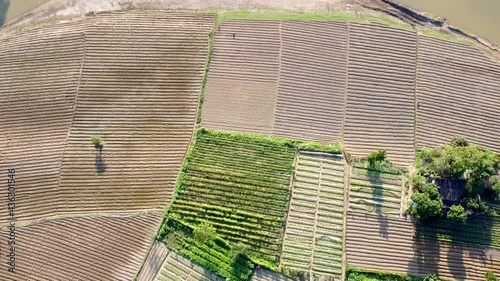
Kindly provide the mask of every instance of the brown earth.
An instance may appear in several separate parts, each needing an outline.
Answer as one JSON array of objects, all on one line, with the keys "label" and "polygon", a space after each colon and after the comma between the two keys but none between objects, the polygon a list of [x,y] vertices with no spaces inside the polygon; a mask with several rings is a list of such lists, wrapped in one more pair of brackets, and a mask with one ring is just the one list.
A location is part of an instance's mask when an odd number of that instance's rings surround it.
[{"label": "brown earth", "polygon": [[139,281],[154,281],[155,277],[161,268],[168,254],[168,250],[163,242],[156,241],[151,248],[148,254],[147,258],[144,262],[139,275],[136,280]]},{"label": "brown earth", "polygon": [[398,272],[418,276],[424,276],[431,272],[437,273],[438,277],[448,280],[461,280],[482,281],[486,271],[500,272],[500,259],[491,255],[486,255],[488,249],[475,248],[446,242],[422,239],[413,237],[414,229],[412,222],[402,219],[389,219],[366,214],[355,213],[349,212],[347,226],[347,259],[350,266],[367,269]]},{"label": "brown earth", "polygon": [[[132,280],[139,269],[156,230],[162,218],[162,212],[157,213],[142,214],[125,217],[86,217],[61,219],[40,223],[26,227],[17,228],[15,244],[16,250],[16,274],[11,274],[7,269],[8,256],[3,250],[0,259],[0,280],[10,281],[27,280],[45,280],[49,281],[64,280]],[[0,238],[7,243],[9,231],[0,231]]]}]

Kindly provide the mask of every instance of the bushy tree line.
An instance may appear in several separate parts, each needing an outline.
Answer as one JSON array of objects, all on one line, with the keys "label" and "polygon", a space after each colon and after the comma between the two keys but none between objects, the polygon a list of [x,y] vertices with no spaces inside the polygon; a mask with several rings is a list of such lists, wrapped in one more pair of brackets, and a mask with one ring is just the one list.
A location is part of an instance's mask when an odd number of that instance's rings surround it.
[{"label": "bushy tree line", "polygon": [[417,155],[417,162],[418,174],[412,178],[412,184],[415,188],[415,192],[411,199],[408,213],[421,221],[426,221],[440,216],[443,205],[437,185],[428,183],[432,179],[465,179],[464,193],[458,205],[451,206],[446,218],[463,224],[467,219],[466,210],[478,213],[492,213],[483,200],[500,200],[500,179],[497,174],[500,167],[500,156],[489,150],[471,144],[464,138],[458,137],[451,140],[450,144],[434,148],[421,148]]}]

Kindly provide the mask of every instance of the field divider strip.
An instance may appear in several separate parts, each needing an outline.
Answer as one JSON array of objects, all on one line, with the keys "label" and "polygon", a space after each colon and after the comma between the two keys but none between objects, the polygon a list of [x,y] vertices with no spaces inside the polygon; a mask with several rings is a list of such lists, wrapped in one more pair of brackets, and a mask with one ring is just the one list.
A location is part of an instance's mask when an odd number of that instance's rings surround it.
[{"label": "field divider strip", "polygon": [[419,39],[420,37],[417,30],[416,33],[416,50],[415,65],[415,69],[414,90],[414,149],[415,153],[414,158],[414,163],[416,163],[417,153],[417,137],[418,131],[417,133],[418,119],[418,106],[419,104],[417,91],[418,93],[418,89],[417,82],[418,84],[419,56]]},{"label": "field divider strip", "polygon": [[342,270],[342,275],[341,280],[346,280],[347,260],[346,247],[347,225],[347,217],[349,205],[350,178],[352,167],[346,162],[344,157],[343,161],[344,163],[344,199],[343,197],[344,202],[343,217],[342,240],[342,266],[341,264]]},{"label": "field divider strip", "polygon": [[313,275],[314,256],[315,252],[316,242],[316,236],[318,220],[318,213],[320,197],[321,186],[322,176],[323,165],[323,161],[321,158],[320,163],[318,178],[318,184],[315,211],[315,215],[313,233],[313,240],[311,256],[309,268],[310,280],[314,280]]},{"label": "field divider strip", "polygon": [[343,117],[342,121],[341,140],[341,144],[345,151],[345,145],[344,141],[345,135],[345,125],[346,121],[347,105],[348,88],[349,80],[349,68],[350,42],[350,22],[347,22],[347,41],[346,62],[346,67],[345,88],[344,96],[343,109]]},{"label": "field divider strip", "polygon": [[273,114],[272,118],[273,118],[271,131],[271,135],[275,135],[274,132],[276,117],[277,106],[279,91],[280,81],[282,66],[282,55],[283,49],[282,28],[282,21],[280,21],[279,24],[279,40],[280,46],[278,58],[278,64],[279,62],[278,71],[278,78],[276,84],[276,96],[274,101]]}]

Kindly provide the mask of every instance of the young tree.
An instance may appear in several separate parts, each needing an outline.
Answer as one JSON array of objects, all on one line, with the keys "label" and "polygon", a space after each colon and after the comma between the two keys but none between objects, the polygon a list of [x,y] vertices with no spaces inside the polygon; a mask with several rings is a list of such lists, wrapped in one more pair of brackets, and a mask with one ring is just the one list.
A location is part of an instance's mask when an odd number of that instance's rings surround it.
[{"label": "young tree", "polygon": [[487,271],[485,275],[486,281],[497,281],[497,278],[494,272],[490,271]]},{"label": "young tree", "polygon": [[447,218],[458,223],[464,224],[465,223],[467,219],[467,215],[464,208],[460,205],[454,205],[450,207],[450,208],[447,215]]},{"label": "young tree", "polygon": [[98,149],[103,148],[101,147],[105,144],[103,144],[103,140],[102,137],[95,135],[94,134],[91,138],[91,141],[95,148]]},{"label": "young tree", "polygon": [[436,184],[427,184],[422,186],[422,192],[417,191],[413,195],[411,199],[413,203],[410,206],[407,213],[414,217],[420,221],[424,222],[437,217],[442,214],[442,210],[444,206],[438,190]]},{"label": "young tree", "polygon": [[367,160],[371,168],[372,167],[374,166],[376,162],[382,162],[386,160],[386,151],[384,150],[379,150],[371,153],[367,156]]},{"label": "young tree", "polygon": [[451,143],[450,141],[451,146],[454,146],[465,147],[469,145],[469,143],[467,139],[464,137],[456,136],[452,138]]},{"label": "young tree", "polygon": [[217,233],[216,235],[216,230],[213,226],[213,225],[207,222],[203,222],[197,226],[194,230],[194,238],[199,242],[203,244],[209,244],[215,240]]}]

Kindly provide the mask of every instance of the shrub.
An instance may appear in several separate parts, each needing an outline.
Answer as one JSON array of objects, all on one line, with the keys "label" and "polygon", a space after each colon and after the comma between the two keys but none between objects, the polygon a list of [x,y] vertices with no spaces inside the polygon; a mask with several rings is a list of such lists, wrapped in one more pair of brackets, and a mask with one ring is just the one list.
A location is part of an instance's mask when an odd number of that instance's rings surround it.
[{"label": "shrub", "polygon": [[246,245],[240,242],[236,243],[238,244],[233,245],[231,252],[232,261],[234,262],[241,258],[246,256],[249,247]]},{"label": "shrub", "polygon": [[217,233],[216,235],[216,230],[213,226],[213,225],[207,222],[203,222],[197,226],[194,230],[193,234],[195,239],[200,243],[205,244],[209,244],[215,240]]},{"label": "shrub", "polygon": [[488,271],[485,275],[486,281],[497,281],[497,280],[496,276],[494,272]]},{"label": "shrub", "polygon": [[431,273],[427,275],[423,280],[424,281],[440,281],[440,280],[435,274]]},{"label": "shrub", "polygon": [[469,144],[468,140],[464,137],[456,136],[457,137],[453,137],[450,143],[452,147],[453,146],[464,147],[469,146]]},{"label": "shrub", "polygon": [[98,149],[102,148],[103,144],[103,141],[102,137],[95,135],[94,135],[91,137],[91,141],[95,148]]},{"label": "shrub", "polygon": [[465,223],[467,219],[467,215],[464,208],[462,206],[458,205],[454,205],[450,207],[450,208],[447,215],[447,218],[458,223],[462,223],[463,224]]},{"label": "shrub", "polygon": [[422,187],[422,192],[417,192],[412,195],[411,199],[413,203],[409,208],[407,212],[412,216],[420,221],[424,222],[437,217],[442,214],[442,210],[444,206],[439,193],[435,184],[427,184]]},{"label": "shrub", "polygon": [[372,167],[374,166],[376,162],[382,162],[386,160],[386,151],[384,150],[379,150],[371,153],[367,156],[367,160],[370,166]]}]

